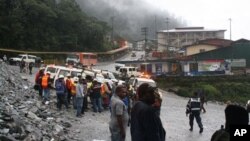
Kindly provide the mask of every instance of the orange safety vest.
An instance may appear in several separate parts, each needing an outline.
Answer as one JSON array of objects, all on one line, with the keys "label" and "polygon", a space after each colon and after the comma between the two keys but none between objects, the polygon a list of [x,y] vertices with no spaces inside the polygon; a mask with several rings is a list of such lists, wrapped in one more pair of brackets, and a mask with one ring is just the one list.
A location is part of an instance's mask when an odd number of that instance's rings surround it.
[{"label": "orange safety vest", "polygon": [[73,83],[71,85],[71,95],[74,96],[76,95],[76,85],[77,84]]},{"label": "orange safety vest", "polygon": [[71,89],[71,85],[72,85],[71,79],[66,79],[66,85],[67,89]]},{"label": "orange safety vest", "polygon": [[49,77],[50,76],[46,75],[42,77],[42,86],[43,88],[47,88],[48,87],[48,83]]},{"label": "orange safety vest", "polygon": [[101,91],[100,89],[101,95],[103,95],[105,94],[105,86],[104,85],[106,84],[102,84],[101,87]]}]

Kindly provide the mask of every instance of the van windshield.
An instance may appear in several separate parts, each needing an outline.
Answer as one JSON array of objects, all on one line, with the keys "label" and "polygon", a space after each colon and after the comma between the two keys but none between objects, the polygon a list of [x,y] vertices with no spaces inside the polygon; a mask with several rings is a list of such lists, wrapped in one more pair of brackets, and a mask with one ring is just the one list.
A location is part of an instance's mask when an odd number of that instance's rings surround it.
[{"label": "van windshield", "polygon": [[69,73],[71,72],[67,70],[60,70],[59,75],[57,76],[64,75],[65,76]]},{"label": "van windshield", "polygon": [[76,55],[71,54],[73,55],[67,55],[67,58],[78,59],[78,56]]},{"label": "van windshield", "polygon": [[52,67],[48,67],[47,70],[48,71],[52,73],[55,73],[56,72],[56,68]]},{"label": "van windshield", "polygon": [[112,79],[116,79],[113,73],[107,73],[108,77],[108,78]]},{"label": "van windshield", "polygon": [[73,71],[71,73],[72,78],[73,77],[77,77],[77,74],[81,72]]},{"label": "van windshield", "polygon": [[17,58],[22,58],[24,56],[22,55],[18,55]]}]

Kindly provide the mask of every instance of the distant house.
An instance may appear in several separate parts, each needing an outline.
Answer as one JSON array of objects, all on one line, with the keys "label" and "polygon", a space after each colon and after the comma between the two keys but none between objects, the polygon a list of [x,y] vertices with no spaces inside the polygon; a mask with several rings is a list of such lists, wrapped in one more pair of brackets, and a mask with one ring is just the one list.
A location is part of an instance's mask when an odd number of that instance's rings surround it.
[{"label": "distant house", "polygon": [[224,32],[227,30],[217,29],[206,29],[203,27],[179,27],[181,28],[177,28],[169,30],[162,30],[157,32],[158,48],[159,51],[163,51],[170,47],[181,48],[184,46],[192,44],[200,40],[203,40],[211,38],[215,38],[224,39]]},{"label": "distant house", "polygon": [[196,54],[209,51],[224,47],[226,47],[230,46],[233,41],[224,39],[214,38],[212,39],[207,39],[198,41],[195,43],[191,45],[184,46],[182,50],[184,50],[184,55],[186,55],[187,56]]},{"label": "distant house", "polygon": [[250,41],[245,39],[241,39],[230,43],[230,45],[228,46],[217,48],[217,49],[204,52],[183,57],[178,59],[182,67],[183,72],[185,75],[216,74],[221,73],[225,73],[228,71],[232,72],[235,74],[241,71],[241,74],[244,73],[250,69],[250,54],[249,56],[250,48]]}]

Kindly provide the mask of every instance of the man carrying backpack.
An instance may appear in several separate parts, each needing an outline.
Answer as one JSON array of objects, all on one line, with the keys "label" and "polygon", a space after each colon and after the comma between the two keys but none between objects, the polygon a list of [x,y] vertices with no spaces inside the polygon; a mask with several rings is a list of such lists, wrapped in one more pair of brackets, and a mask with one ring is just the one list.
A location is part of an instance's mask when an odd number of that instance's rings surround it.
[{"label": "man carrying backpack", "polygon": [[68,110],[68,104],[67,104],[65,96],[66,96],[66,86],[64,81],[64,77],[63,75],[59,75],[59,77],[56,81],[55,86],[57,97],[57,106],[58,110],[62,110],[61,109],[63,103]]}]

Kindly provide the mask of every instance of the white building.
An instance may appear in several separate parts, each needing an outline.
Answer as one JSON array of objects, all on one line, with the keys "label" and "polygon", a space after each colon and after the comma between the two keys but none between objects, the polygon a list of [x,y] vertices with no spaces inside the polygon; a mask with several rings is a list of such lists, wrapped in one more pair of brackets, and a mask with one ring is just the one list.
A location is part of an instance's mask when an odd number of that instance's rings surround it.
[{"label": "white building", "polygon": [[168,49],[171,48],[180,48],[186,45],[189,45],[194,43],[199,40],[202,40],[211,38],[215,38],[224,39],[224,32],[227,30],[220,30],[204,29],[204,27],[185,27],[181,28],[177,28],[169,30],[162,30],[157,32],[158,48],[159,51],[163,51]]}]

